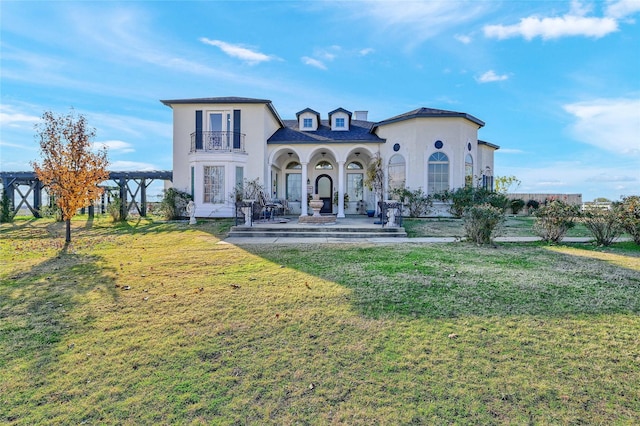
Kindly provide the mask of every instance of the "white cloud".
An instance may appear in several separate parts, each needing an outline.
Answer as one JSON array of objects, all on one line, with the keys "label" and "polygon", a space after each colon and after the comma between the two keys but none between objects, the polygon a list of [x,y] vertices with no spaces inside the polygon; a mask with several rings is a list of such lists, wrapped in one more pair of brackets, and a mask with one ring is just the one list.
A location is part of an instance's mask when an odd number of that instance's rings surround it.
[{"label": "white cloud", "polygon": [[258,52],[239,45],[232,44],[218,40],[211,40],[205,37],[198,39],[203,43],[218,47],[225,53],[228,55],[242,60],[249,64],[256,64],[273,60],[275,57]]},{"label": "white cloud", "polygon": [[457,40],[464,44],[469,44],[472,40],[470,36],[459,34],[457,34],[453,37]]},{"label": "white cloud", "polygon": [[586,16],[592,12],[593,6],[589,3],[584,3],[574,0],[571,4],[570,10],[566,15],[550,17],[531,16],[520,19],[520,23],[509,25],[485,25],[483,30],[486,37],[499,39],[499,40],[516,37],[522,37],[528,40],[538,37],[545,39],[555,39],[563,37],[578,36],[600,38],[618,30],[618,18],[625,16],[640,10],[639,1],[633,0],[633,3],[625,0],[609,4],[606,11],[606,17]]},{"label": "white cloud", "polygon": [[609,0],[605,11],[606,15],[614,18],[619,19],[625,18],[633,14],[640,12],[640,1],[636,0],[625,0],[615,1]]},{"label": "white cloud", "polygon": [[475,79],[480,83],[485,83],[508,80],[509,76],[505,74],[501,75],[496,74],[493,70],[490,70]]},{"label": "white cloud", "polygon": [[599,38],[618,30],[617,22],[612,18],[606,18],[586,17],[565,15],[564,17],[544,18],[530,17],[521,19],[519,24],[506,26],[500,25],[489,25],[484,27],[484,32],[485,36],[490,38],[505,39],[521,36],[527,40],[530,40],[536,37],[540,37],[544,39],[553,39],[568,36],[582,36]]},{"label": "white cloud", "polygon": [[640,99],[623,98],[619,99],[600,99],[564,105],[564,110],[572,115],[576,121],[570,128],[570,132],[576,140],[619,154],[630,156],[640,156],[640,144],[637,139],[640,134]]},{"label": "white cloud", "polygon": [[110,152],[131,153],[136,151],[130,143],[118,140],[109,140],[107,141],[95,142],[93,145],[94,149],[101,149],[106,148]]},{"label": "white cloud", "polygon": [[301,58],[303,63],[310,66],[323,70],[327,70],[327,68],[325,64],[321,61],[307,56],[305,56]]},{"label": "white cloud", "polygon": [[366,48],[359,50],[358,54],[359,53],[362,56],[366,56],[373,53],[375,50],[372,48]]},{"label": "white cloud", "polygon": [[13,107],[9,105],[0,105],[0,124],[4,126],[18,126],[24,124],[34,124],[40,121],[40,117],[19,112]]}]

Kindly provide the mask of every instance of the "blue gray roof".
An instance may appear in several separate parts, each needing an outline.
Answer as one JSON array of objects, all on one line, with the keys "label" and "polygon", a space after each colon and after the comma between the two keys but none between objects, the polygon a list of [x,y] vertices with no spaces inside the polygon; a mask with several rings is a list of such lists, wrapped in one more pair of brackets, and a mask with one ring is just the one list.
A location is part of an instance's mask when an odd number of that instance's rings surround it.
[{"label": "blue gray roof", "polygon": [[380,138],[375,134],[370,131],[375,122],[352,120],[348,130],[342,131],[332,131],[330,124],[327,120],[322,120],[316,131],[300,131],[298,120],[284,120],[285,127],[278,130],[268,139],[267,143],[271,144],[322,143],[346,143],[350,142],[373,143],[384,143],[385,139]]},{"label": "blue gray roof", "polygon": [[254,103],[271,104],[271,101],[266,99],[262,99],[239,97],[210,97],[208,98],[190,98],[186,99],[166,100],[161,100],[161,102],[167,106],[171,106],[173,104],[219,104],[242,103]]},{"label": "blue gray roof", "polygon": [[377,123],[373,126],[372,131],[375,131],[376,128],[383,125],[398,122],[415,118],[421,118],[426,117],[430,118],[437,117],[457,117],[464,118],[482,127],[486,124],[483,121],[467,113],[428,108],[418,108],[418,109],[387,119]]}]

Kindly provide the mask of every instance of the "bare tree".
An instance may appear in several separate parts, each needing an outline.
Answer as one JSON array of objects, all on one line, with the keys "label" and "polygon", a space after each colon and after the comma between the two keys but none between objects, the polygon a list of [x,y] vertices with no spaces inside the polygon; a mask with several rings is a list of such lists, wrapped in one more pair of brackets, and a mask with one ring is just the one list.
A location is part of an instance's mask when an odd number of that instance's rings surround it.
[{"label": "bare tree", "polygon": [[78,209],[88,206],[102,194],[103,189],[97,185],[108,179],[109,174],[106,168],[108,164],[106,148],[93,153],[91,140],[95,137],[95,129],[88,127],[86,118],[82,115],[76,116],[73,111],[66,115],[59,115],[47,110],[42,117],[43,122],[35,125],[40,144],[42,163],[31,162],[36,174],[41,182],[48,187],[51,194],[55,195],[56,203],[61,209],[63,219],[66,223],[66,235],[65,240],[68,244],[71,240],[71,219],[76,213]]}]

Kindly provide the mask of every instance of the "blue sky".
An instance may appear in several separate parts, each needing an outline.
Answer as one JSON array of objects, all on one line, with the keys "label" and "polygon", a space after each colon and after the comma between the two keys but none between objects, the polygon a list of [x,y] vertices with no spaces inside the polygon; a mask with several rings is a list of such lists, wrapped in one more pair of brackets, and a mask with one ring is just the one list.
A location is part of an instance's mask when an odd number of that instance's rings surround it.
[{"label": "blue sky", "polygon": [[96,142],[108,145],[112,170],[172,169],[172,113],[158,100],[197,97],[238,96],[270,99],[284,120],[308,106],[325,114],[338,107],[369,111],[369,120],[378,121],[422,106],[466,112],[486,122],[478,137],[502,147],[496,154],[496,175],[517,176],[522,182],[517,192],[582,193],[584,201],[640,194],[640,0],[586,1],[433,1],[419,2],[325,1],[299,2],[137,1],[121,2],[61,1],[41,2],[4,0],[0,4],[0,66],[0,171],[30,170],[29,162],[38,159],[38,146],[33,126],[46,109],[65,114],[71,107],[85,116],[97,131]]}]

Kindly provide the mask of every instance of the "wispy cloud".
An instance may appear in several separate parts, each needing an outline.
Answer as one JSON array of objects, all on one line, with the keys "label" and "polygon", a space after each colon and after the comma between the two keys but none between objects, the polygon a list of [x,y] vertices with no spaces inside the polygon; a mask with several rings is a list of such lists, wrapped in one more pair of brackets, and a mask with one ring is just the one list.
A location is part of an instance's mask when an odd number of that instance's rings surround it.
[{"label": "wispy cloud", "polygon": [[640,1],[636,0],[625,0],[615,1],[609,0],[605,11],[606,15],[618,19],[622,19],[634,14],[640,12]]},{"label": "wispy cloud", "polygon": [[618,20],[640,11],[640,3],[636,0],[624,0],[616,2],[609,2],[605,11],[605,16],[587,16],[592,10],[592,4],[573,0],[569,12],[561,16],[547,17],[531,16],[523,18],[517,24],[505,25],[486,25],[483,29],[485,37],[495,38],[500,40],[517,37],[522,37],[527,40],[531,40],[537,37],[544,39],[556,39],[564,37],[580,36],[585,37],[600,38],[619,30]]},{"label": "wispy cloud", "polygon": [[0,105],[0,124],[4,126],[20,126],[24,124],[28,124],[32,125],[40,121],[40,117],[23,113],[18,111],[10,105]]},{"label": "wispy cloud", "polygon": [[458,34],[454,35],[454,37],[455,39],[464,44],[468,44],[471,43],[472,40],[470,36],[461,34]]},{"label": "wispy cloud", "polygon": [[577,140],[617,154],[632,156],[640,156],[640,146],[637,141],[640,133],[640,98],[622,98],[620,99],[599,99],[563,105],[564,110],[573,116],[575,121],[570,127],[570,133]]},{"label": "wispy cloud", "polygon": [[358,54],[359,53],[362,56],[366,56],[375,52],[376,51],[372,48],[366,48],[359,50]]},{"label": "wispy cloud", "polygon": [[130,153],[135,152],[133,145],[127,142],[118,140],[110,140],[106,141],[94,142],[93,147],[94,149],[98,150],[106,148],[109,152]]},{"label": "wispy cloud", "polygon": [[317,59],[306,56],[303,56],[301,59],[304,64],[323,70],[327,70],[327,66],[321,61]]},{"label": "wispy cloud", "polygon": [[132,161],[115,161],[109,165],[109,170],[120,171],[146,171],[161,170],[156,166],[149,163]]},{"label": "wispy cloud", "polygon": [[519,149],[507,148],[500,148],[500,150],[496,152],[499,154],[523,154],[526,152],[524,151]]},{"label": "wispy cloud", "polygon": [[495,6],[489,2],[467,1],[454,1],[397,2],[369,1],[363,7],[362,2],[356,2],[354,13],[368,17],[375,20],[376,25],[387,36],[399,37],[407,39],[407,46],[411,48],[437,35],[473,21],[483,16]]},{"label": "wispy cloud", "polygon": [[199,39],[202,43],[218,47],[226,54],[232,57],[237,58],[251,65],[257,64],[263,62],[268,62],[277,58],[274,56],[265,54],[248,48],[241,45],[228,43],[220,40],[213,40],[203,37]]},{"label": "wispy cloud", "polygon": [[505,74],[500,75],[496,74],[494,70],[489,70],[480,76],[476,78],[476,81],[480,83],[487,83],[508,80],[509,76]]}]

